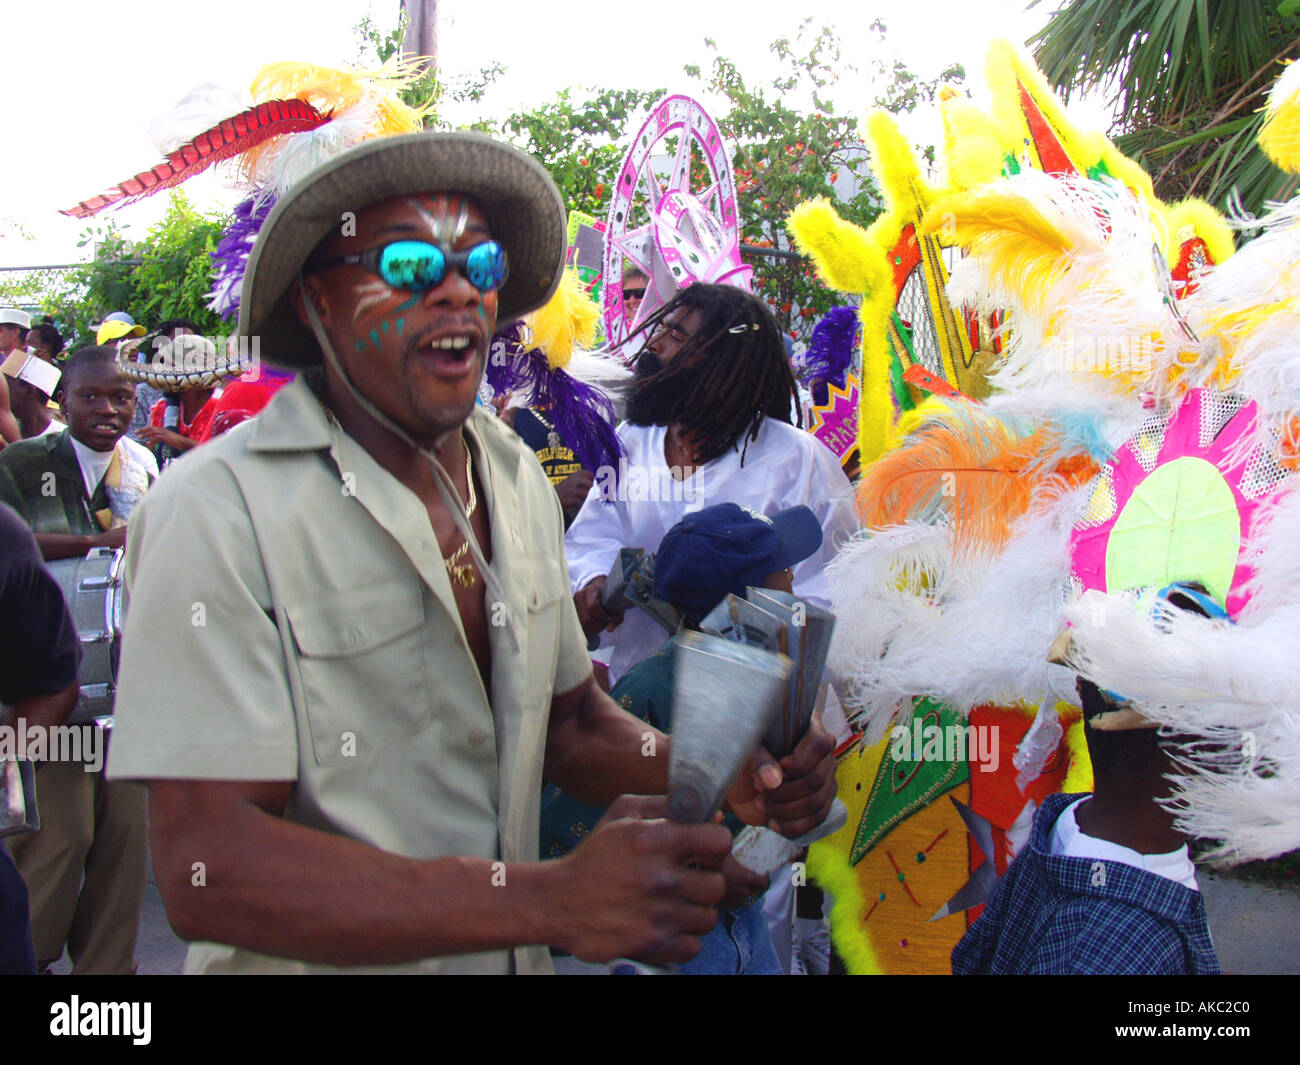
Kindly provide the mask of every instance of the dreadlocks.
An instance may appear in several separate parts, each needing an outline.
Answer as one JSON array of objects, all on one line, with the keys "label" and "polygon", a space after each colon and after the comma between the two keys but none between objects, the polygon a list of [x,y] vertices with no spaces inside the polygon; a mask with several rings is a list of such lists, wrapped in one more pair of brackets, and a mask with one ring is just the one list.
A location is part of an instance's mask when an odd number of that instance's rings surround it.
[{"label": "dreadlocks", "polygon": [[675,386],[685,386],[670,408],[661,413],[669,424],[678,424],[698,449],[696,459],[703,464],[721,456],[741,442],[756,439],[765,417],[801,426],[793,374],[779,332],[768,308],[760,299],[731,285],[691,284],[642,324],[647,336],[652,337],[666,317],[680,310],[700,310],[704,321],[671,362],[639,382],[637,388],[673,391]]}]

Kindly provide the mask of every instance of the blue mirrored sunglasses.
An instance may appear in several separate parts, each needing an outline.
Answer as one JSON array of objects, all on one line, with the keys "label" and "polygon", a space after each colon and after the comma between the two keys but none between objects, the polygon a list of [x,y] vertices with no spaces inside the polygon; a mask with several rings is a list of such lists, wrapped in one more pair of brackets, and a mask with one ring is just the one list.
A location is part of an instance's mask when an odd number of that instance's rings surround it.
[{"label": "blue mirrored sunglasses", "polygon": [[490,240],[460,251],[448,251],[430,242],[414,240],[399,240],[361,253],[339,257],[317,264],[315,270],[341,264],[356,264],[380,277],[393,288],[422,293],[441,285],[449,270],[458,270],[480,291],[485,293],[500,289],[508,277],[508,263],[505,250],[498,242]]}]

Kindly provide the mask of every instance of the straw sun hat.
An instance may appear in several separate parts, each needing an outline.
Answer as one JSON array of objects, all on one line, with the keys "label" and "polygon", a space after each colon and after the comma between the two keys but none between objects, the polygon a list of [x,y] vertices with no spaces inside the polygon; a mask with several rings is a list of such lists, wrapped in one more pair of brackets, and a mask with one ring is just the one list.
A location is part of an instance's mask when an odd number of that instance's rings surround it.
[{"label": "straw sun hat", "polygon": [[545,303],[556,289],[564,269],[566,248],[566,213],[558,191],[544,168],[527,154],[483,135],[471,133],[422,133],[371,140],[351,149],[308,175],[278,202],[267,219],[250,254],[242,288],[238,324],[239,335],[258,338],[261,355],[266,362],[293,369],[320,364],[321,352],[310,330],[300,322],[290,299],[291,286],[313,250],[352,213],[399,196],[458,191],[474,198],[484,208],[491,236],[505,247],[511,271],[499,294],[498,322],[511,322]]}]

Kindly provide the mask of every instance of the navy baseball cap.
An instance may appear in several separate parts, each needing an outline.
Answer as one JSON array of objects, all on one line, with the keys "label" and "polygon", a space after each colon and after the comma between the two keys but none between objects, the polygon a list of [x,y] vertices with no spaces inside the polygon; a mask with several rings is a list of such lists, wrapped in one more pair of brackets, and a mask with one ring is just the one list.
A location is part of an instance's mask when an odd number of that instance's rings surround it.
[{"label": "navy baseball cap", "polygon": [[793,566],[817,552],[824,538],[816,515],[805,505],[791,508],[769,517],[737,503],[724,503],[705,508],[681,520],[664,535],[655,557],[655,597],[672,605],[687,617],[702,618],[729,593],[743,595],[747,587],[762,585],[770,574]]}]

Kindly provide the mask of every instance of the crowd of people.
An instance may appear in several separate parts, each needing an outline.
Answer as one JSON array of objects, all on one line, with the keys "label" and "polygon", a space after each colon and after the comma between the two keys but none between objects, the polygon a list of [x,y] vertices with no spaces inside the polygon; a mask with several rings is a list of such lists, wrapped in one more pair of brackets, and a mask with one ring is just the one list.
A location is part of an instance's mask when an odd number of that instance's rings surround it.
[{"label": "crowd of people", "polygon": [[[859,526],[841,460],[801,426],[798,389],[782,336],[762,299],[731,285],[692,284],[639,324],[619,441],[629,470],[675,490],[640,496],[596,481],[540,410],[484,405],[478,392],[494,330],[543,305],[557,285],[565,260],[565,213],[547,173],[531,158],[480,136],[425,134],[390,138],[349,152],[285,194],[262,228],[244,282],[237,326],[271,364],[258,379],[155,395],[132,376],[128,344],[152,336],[175,344],[198,328],[178,319],[147,329],[118,312],[62,363],[58,331],[0,310],[1,399],[0,530],[8,541],[0,571],[7,654],[5,703],[32,722],[62,722],[76,704],[75,635],[39,563],[122,549],[129,598],[106,767],[45,760],[36,769],[41,828],[6,840],[21,882],[0,847],[0,963],[14,971],[46,970],[67,951],[75,972],[132,972],[148,847],[171,926],[192,944],[185,968],[195,972],[605,972],[676,963],[683,973],[826,971],[821,898],[799,899],[788,868],[768,879],[732,858],[733,835],[751,823],[796,839],[823,823],[835,797],[836,724],[819,718],[780,761],[758,748],[728,791],[725,821],[683,825],[664,818],[672,728],[674,643],[646,612],[621,613],[605,599],[607,575],[625,547],[656,552],[655,593],[693,627],[726,595],[766,586],[829,609],[828,565]],[[1131,891],[1163,891],[1169,914],[1143,913],[1142,936],[1164,935],[1161,954],[1127,958],[1132,971],[1215,970],[1185,843],[1154,813],[1133,827],[1133,797],[1108,767],[1135,750],[1154,794],[1164,762],[1153,732],[1106,732],[1095,801],[1079,795],[1042,808],[1030,848],[953,957],[957,971],[1054,971],[1086,957],[1101,972],[1115,959],[1094,937],[1126,926],[1121,916],[1065,924],[1036,912],[1070,900],[1044,886],[1068,862],[1098,854],[1139,869]],[[629,320],[637,320],[648,279],[632,267],[620,279]],[[1039,932],[1051,925],[1056,952],[1044,963]],[[1104,717],[1106,694],[1091,688],[1083,703]]]}]

